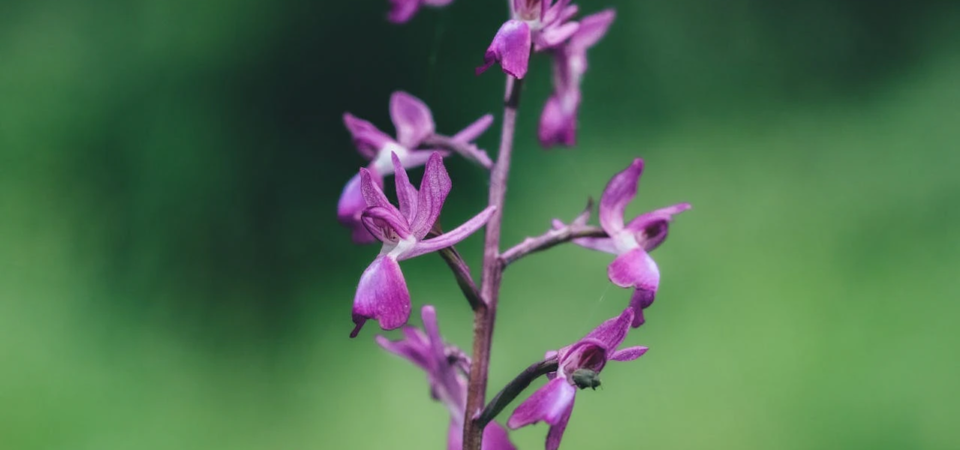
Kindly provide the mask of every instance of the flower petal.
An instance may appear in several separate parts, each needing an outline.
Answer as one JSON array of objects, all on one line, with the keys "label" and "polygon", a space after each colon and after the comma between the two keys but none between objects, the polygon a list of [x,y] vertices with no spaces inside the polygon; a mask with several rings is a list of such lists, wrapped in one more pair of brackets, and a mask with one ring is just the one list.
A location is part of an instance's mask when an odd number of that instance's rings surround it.
[{"label": "flower petal", "polygon": [[617,257],[608,267],[608,276],[611,282],[621,287],[631,287],[656,292],[659,282],[659,270],[653,259],[641,248],[636,248]]},{"label": "flower petal", "polygon": [[535,51],[539,52],[559,46],[561,44],[576,33],[580,25],[576,22],[569,22],[554,26],[550,26],[545,28],[538,34],[535,47]]},{"label": "flower petal", "polygon": [[433,238],[417,242],[414,248],[400,257],[401,260],[409,259],[418,256],[452,246],[463,240],[485,225],[497,207],[489,206],[468,221],[456,228]]},{"label": "flower petal", "polygon": [[624,228],[623,215],[626,207],[635,196],[637,192],[638,182],[643,170],[643,159],[637,158],[624,170],[616,174],[607,185],[602,195],[599,208],[599,215],[601,226],[612,236]]},{"label": "flower petal", "polygon": [[452,137],[453,140],[466,143],[473,141],[486,131],[493,122],[494,118],[492,114],[486,114],[479,119],[462,130]]},{"label": "flower petal", "polygon": [[588,333],[584,339],[595,339],[601,341],[606,348],[610,351],[615,350],[622,342],[625,338],[634,317],[634,312],[631,308],[627,308],[618,316],[605,321],[589,333]]},{"label": "flower petal", "polygon": [[614,348],[608,347],[606,342],[592,338],[583,338],[572,345],[560,350],[559,357],[559,371],[566,376],[569,376],[578,369],[589,369],[595,372],[600,372],[606,364],[609,354]]},{"label": "flower petal", "polygon": [[420,0],[390,0],[391,5],[391,9],[388,15],[388,21],[399,24],[407,22],[415,15],[419,8],[420,4]]},{"label": "flower petal", "polygon": [[392,208],[393,206],[386,197],[382,190],[382,179],[378,172],[364,168],[360,168],[361,189],[361,193],[365,201],[367,206],[376,206],[386,208]]},{"label": "flower petal", "polygon": [[408,222],[412,221],[416,213],[418,198],[418,192],[414,186],[410,183],[408,175],[403,167],[398,155],[395,152],[391,155],[394,168],[396,188],[400,213],[405,217]]},{"label": "flower petal", "polygon": [[382,329],[387,330],[399,328],[406,323],[409,317],[411,305],[409,293],[404,278],[397,261],[390,257],[378,256],[363,273],[359,282],[354,301],[352,314],[355,327],[349,337],[356,337],[367,319],[376,319]]},{"label": "flower petal", "polygon": [[636,328],[643,324],[645,321],[643,310],[652,305],[657,291],[637,288],[634,292],[630,301],[630,308],[632,308],[634,312],[634,316],[631,327]]},{"label": "flower petal", "polygon": [[619,250],[616,247],[615,242],[610,238],[592,238],[589,237],[585,238],[578,238],[573,240],[572,242],[577,245],[586,248],[607,253],[615,254],[619,254]]},{"label": "flower petal", "polygon": [[381,347],[387,351],[410,361],[425,371],[430,372],[432,363],[430,347],[426,337],[421,331],[411,327],[404,327],[403,331],[406,338],[396,341],[392,341],[381,335],[376,336],[376,341]]},{"label": "flower petal", "polygon": [[428,107],[419,99],[403,91],[397,91],[392,94],[390,102],[390,114],[397,131],[397,140],[400,145],[412,150],[419,146],[423,139],[433,134],[435,130],[434,120]]},{"label": "flower petal", "polygon": [[352,230],[351,237],[354,242],[360,244],[367,244],[377,241],[366,229],[361,222],[360,217],[364,209],[367,207],[366,202],[362,195],[360,174],[359,172],[348,181],[343,190],[338,202],[338,221],[345,226]]},{"label": "flower petal", "polygon": [[637,234],[637,240],[644,249],[649,252],[655,249],[667,238],[669,223],[673,221],[673,216],[692,208],[689,203],[681,203],[642,214],[635,218],[628,223],[625,228]]},{"label": "flower petal", "polygon": [[393,244],[411,237],[411,233],[405,220],[395,208],[376,207],[369,207],[361,214],[361,221],[369,233],[370,233],[378,240],[384,243]]},{"label": "flower petal", "polygon": [[527,72],[531,46],[531,30],[526,22],[519,20],[509,20],[501,26],[484,55],[484,64],[476,69],[477,76],[482,73],[495,63],[499,62],[504,72],[521,80]]},{"label": "flower petal", "polygon": [[391,137],[382,132],[369,122],[358,118],[346,112],[343,117],[344,123],[351,135],[355,146],[362,156],[369,160],[373,160],[378,151],[388,143],[393,141]]},{"label": "flower petal", "polygon": [[556,425],[551,426],[546,437],[545,450],[558,450],[562,438],[572,413],[572,401],[570,407],[565,414]]},{"label": "flower petal", "polygon": [[570,46],[577,51],[584,51],[588,48],[594,46],[599,40],[603,38],[615,18],[616,14],[612,8],[581,18],[580,21],[580,27],[570,40]]},{"label": "flower petal", "polygon": [[442,336],[441,337],[436,316],[436,311],[434,307],[430,305],[425,305],[421,310],[421,317],[423,322],[423,326],[429,341],[430,349],[435,360],[441,361],[446,359]]},{"label": "flower petal", "polygon": [[611,360],[623,362],[627,361],[631,361],[638,358],[647,352],[648,348],[641,346],[635,346],[622,349],[616,352],[611,356]]},{"label": "flower petal", "polygon": [[411,230],[418,240],[427,235],[434,224],[439,217],[444,201],[452,186],[449,176],[443,165],[441,154],[435,152],[429,157],[420,187],[416,214],[411,223]]},{"label": "flower petal", "polygon": [[576,141],[576,115],[579,102],[579,91],[571,94],[578,98],[573,99],[573,110],[568,110],[563,107],[562,94],[555,94],[548,98],[541,115],[538,130],[538,138],[543,147],[548,148],[555,145],[574,146]]},{"label": "flower petal", "polygon": [[515,429],[541,421],[553,425],[561,424],[569,415],[573,405],[576,390],[567,380],[557,377],[536,391],[515,409],[507,423],[508,428]]},{"label": "flower petal", "polygon": [[509,439],[508,433],[501,425],[496,422],[490,422],[483,431],[482,450],[516,450],[516,448]]}]

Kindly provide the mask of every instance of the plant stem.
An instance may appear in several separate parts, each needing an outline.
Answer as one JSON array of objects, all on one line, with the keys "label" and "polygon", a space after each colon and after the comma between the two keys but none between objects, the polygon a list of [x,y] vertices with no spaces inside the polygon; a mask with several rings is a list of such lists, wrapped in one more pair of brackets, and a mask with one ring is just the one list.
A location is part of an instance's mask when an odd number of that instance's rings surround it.
[{"label": "plant stem", "polygon": [[504,112],[499,152],[491,173],[489,195],[489,205],[497,207],[486,225],[482,276],[480,293],[484,301],[483,306],[475,310],[472,364],[470,373],[464,425],[463,446],[464,450],[480,450],[483,429],[476,417],[484,407],[492,338],[497,304],[503,269],[499,255],[502,215],[516,125],[517,113],[522,85],[522,79],[516,79],[508,75],[506,82]]},{"label": "plant stem", "polygon": [[558,367],[558,359],[551,359],[538,362],[531,365],[512,380],[493,398],[480,415],[477,420],[480,427],[484,427],[491,421],[513,400],[529,386],[532,381],[539,377],[548,373],[557,371]]}]

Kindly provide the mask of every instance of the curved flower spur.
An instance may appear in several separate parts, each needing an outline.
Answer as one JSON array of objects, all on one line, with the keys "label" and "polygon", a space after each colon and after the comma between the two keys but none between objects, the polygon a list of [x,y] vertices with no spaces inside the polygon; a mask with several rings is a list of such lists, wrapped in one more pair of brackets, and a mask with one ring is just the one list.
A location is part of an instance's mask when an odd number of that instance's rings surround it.
[{"label": "curved flower spur", "polygon": [[429,157],[419,191],[413,187],[399,157],[395,152],[391,156],[394,168],[399,209],[390,203],[368,169],[360,169],[361,191],[367,206],[361,216],[361,222],[372,235],[383,244],[380,253],[363,273],[360,279],[353,304],[353,320],[355,327],[350,336],[355,338],[367,319],[376,319],[384,330],[395,329],[406,323],[410,313],[410,296],[398,262],[455,245],[483,226],[496,208],[491,205],[457,228],[430,239],[424,239],[439,217],[445,199],[451,188],[451,181],[444,167],[440,153],[434,152]]},{"label": "curved flower spur", "polygon": [[546,375],[552,380],[535,392],[516,408],[506,424],[513,429],[543,421],[550,425],[546,440],[546,450],[555,450],[559,447],[561,439],[571,415],[577,389],[595,388],[600,385],[599,375],[608,361],[630,361],[638,358],[648,351],[646,347],[630,347],[616,350],[625,338],[633,320],[633,310],[627,307],[618,317],[608,319],[576,343],[547,354],[548,359],[556,357],[558,364],[557,371]]},{"label": "curved flower spur", "polygon": [[[369,122],[358,118],[349,113],[345,113],[343,119],[358,152],[366,159],[370,161],[367,167],[374,182],[383,187],[383,177],[393,174],[395,170],[391,155],[396,154],[403,168],[409,169],[424,165],[431,154],[438,150],[418,150],[424,146],[431,147],[438,141],[466,158],[488,168],[492,164],[487,154],[471,143],[485,131],[494,120],[488,113],[452,137],[437,135],[431,110],[421,100],[405,92],[397,91],[391,95],[389,108],[391,119],[396,129],[396,140]],[[373,243],[375,239],[360,222],[360,215],[367,206],[361,191],[360,174],[358,173],[347,182],[338,201],[338,220],[345,226],[351,229],[353,241],[360,244]],[[440,151],[445,156],[447,151]]]},{"label": "curved flower spur", "polygon": [[[423,331],[409,326],[403,328],[403,339],[392,341],[383,336],[376,336],[377,343],[387,351],[408,360],[426,372],[432,398],[444,404],[450,412],[450,422],[448,434],[448,450],[462,450],[462,429],[464,424],[467,388],[466,375],[469,371],[469,358],[459,349],[454,346],[445,344],[440,334],[434,307],[426,304],[422,309]],[[495,422],[490,422],[485,428],[482,450],[515,450],[504,428]]]},{"label": "curved flower spur", "polygon": [[574,244],[587,248],[618,255],[608,267],[608,279],[619,287],[636,289],[629,303],[634,312],[632,324],[634,328],[644,324],[643,310],[653,303],[659,284],[660,274],[658,266],[649,253],[663,243],[667,236],[669,224],[673,221],[673,216],[691,208],[690,203],[681,203],[646,213],[636,217],[625,225],[623,217],[626,207],[636,195],[644,164],[642,159],[637,158],[624,170],[615,175],[610,181],[603,192],[599,207],[599,220],[602,228],[609,237],[597,238],[589,237],[573,239]]}]

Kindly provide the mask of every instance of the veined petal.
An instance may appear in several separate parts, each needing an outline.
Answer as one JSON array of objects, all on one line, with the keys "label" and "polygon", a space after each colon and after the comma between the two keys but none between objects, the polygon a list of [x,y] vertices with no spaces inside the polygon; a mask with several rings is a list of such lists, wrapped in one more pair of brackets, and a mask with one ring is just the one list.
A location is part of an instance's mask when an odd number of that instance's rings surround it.
[{"label": "veined petal", "polygon": [[392,258],[384,256],[378,256],[364,272],[361,277],[355,296],[352,315],[355,326],[354,330],[350,333],[351,338],[356,337],[367,319],[376,319],[382,329],[387,330],[399,328],[406,323],[409,317],[411,305],[409,293],[404,278],[397,261]]},{"label": "veined petal", "polygon": [[643,159],[637,158],[624,170],[616,174],[607,185],[602,195],[599,208],[599,215],[601,226],[611,236],[624,228],[623,216],[626,206],[630,203],[637,193],[638,182],[643,170]]},{"label": "veined petal", "polygon": [[358,118],[349,113],[345,113],[343,117],[344,123],[351,135],[355,146],[362,156],[369,160],[373,160],[378,151],[388,143],[393,141],[391,137],[382,132],[369,122]]},{"label": "veined petal", "polygon": [[359,172],[347,182],[342,192],[338,202],[338,221],[345,226],[351,229],[352,240],[356,243],[361,244],[373,243],[376,240],[366,229],[362,224],[360,218],[363,211],[367,206],[361,191],[361,185],[360,174]]},{"label": "veined petal", "polygon": [[475,70],[478,75],[486,70],[495,63],[499,62],[504,72],[521,80],[527,72],[531,46],[531,30],[526,22],[518,20],[509,20],[501,26],[484,55],[484,64]]},{"label": "veined petal", "polygon": [[394,168],[396,188],[399,206],[399,210],[408,223],[413,220],[417,210],[418,192],[410,182],[408,175],[402,165],[402,164],[396,152],[391,155]]},{"label": "veined petal", "polygon": [[469,125],[452,137],[452,139],[461,142],[468,143],[473,141],[486,131],[493,122],[494,118],[492,114],[486,114],[476,121]]},{"label": "veined petal", "polygon": [[436,311],[434,307],[430,305],[425,305],[421,310],[421,315],[425,332],[428,339],[431,351],[435,360],[440,361],[446,359],[443,340],[440,334],[436,315]]},{"label": "veined petal", "polygon": [[592,370],[599,373],[605,365],[608,357],[608,353],[615,349],[607,347],[606,342],[593,338],[584,338],[571,345],[560,350],[558,358],[559,366],[558,370],[566,376],[571,375],[575,370],[584,368]]},{"label": "veined petal", "polygon": [[652,305],[655,298],[656,290],[651,290],[637,288],[631,297],[630,306],[634,311],[634,316],[631,327],[635,328],[638,327],[644,323],[645,321],[643,310]]},{"label": "veined petal", "polygon": [[427,235],[439,216],[444,202],[452,186],[450,178],[444,167],[441,155],[433,152],[427,162],[425,171],[420,186],[416,214],[411,223],[411,230],[418,240]]},{"label": "veined petal", "polygon": [[513,429],[543,421],[551,425],[557,425],[563,422],[565,417],[568,417],[573,406],[576,389],[566,379],[558,377],[549,382],[535,392],[516,408],[507,422],[507,426]]},{"label": "veined petal", "polygon": [[584,51],[588,48],[594,46],[599,40],[603,38],[615,18],[616,12],[612,9],[609,9],[584,17],[580,21],[580,27],[572,37],[570,42],[570,46],[578,51]]},{"label": "veined petal", "polygon": [[638,358],[647,352],[648,348],[641,346],[635,346],[622,349],[617,351],[611,356],[611,360],[624,362],[627,361],[631,361]]},{"label": "veined petal", "polygon": [[390,101],[390,114],[397,131],[397,141],[403,146],[409,149],[415,149],[427,137],[433,134],[435,130],[434,120],[428,107],[419,99],[403,91],[397,91],[392,94]]},{"label": "veined petal", "polygon": [[411,237],[411,233],[405,220],[395,208],[375,207],[369,207],[361,214],[361,222],[370,233],[378,240],[386,244],[396,244],[397,242]]},{"label": "veined petal", "polygon": [[550,427],[545,442],[545,450],[558,450],[566,427],[572,414],[573,403],[571,400],[571,404],[566,412],[556,424]]},{"label": "veined petal", "polygon": [[547,4],[553,0],[512,0],[512,11],[515,17],[521,18],[524,20],[532,20],[543,17],[544,11],[547,7]]},{"label": "veined petal", "polygon": [[460,242],[486,224],[496,208],[495,206],[489,206],[478,214],[460,226],[450,231],[433,238],[417,242],[414,248],[400,257],[401,260],[409,259],[418,256],[452,246]]},{"label": "veined petal", "polygon": [[637,248],[620,255],[608,266],[608,276],[611,281],[618,286],[623,287],[632,287],[656,292],[659,282],[659,270],[653,259],[641,248]]},{"label": "veined petal", "polygon": [[391,6],[390,12],[388,14],[388,21],[399,24],[407,22],[415,15],[419,8],[420,4],[420,0],[390,0]]},{"label": "veined petal", "polygon": [[541,21],[544,24],[548,25],[565,21],[577,13],[577,9],[576,5],[567,6],[570,2],[570,0],[560,0],[550,6],[553,0],[544,1],[542,12]]},{"label": "veined petal", "polygon": [[409,169],[425,165],[431,156],[435,153],[439,153],[442,158],[446,156],[450,153],[447,151],[430,150],[428,151],[411,151],[405,156],[401,158],[401,163],[405,169]]},{"label": "veined petal", "polygon": [[659,246],[666,238],[668,233],[669,223],[673,221],[673,216],[692,208],[689,203],[681,203],[642,214],[633,219],[626,225],[626,229],[638,235],[637,238],[638,243],[648,252],[653,250]]},{"label": "veined petal", "polygon": [[595,339],[601,341],[610,352],[614,350],[624,341],[634,317],[634,312],[631,308],[627,308],[618,316],[607,320],[586,335],[585,339]]},{"label": "veined petal", "polygon": [[361,193],[365,201],[367,206],[374,206],[386,208],[394,208],[383,192],[381,187],[382,183],[382,179],[378,172],[364,168],[360,168],[361,189]]}]

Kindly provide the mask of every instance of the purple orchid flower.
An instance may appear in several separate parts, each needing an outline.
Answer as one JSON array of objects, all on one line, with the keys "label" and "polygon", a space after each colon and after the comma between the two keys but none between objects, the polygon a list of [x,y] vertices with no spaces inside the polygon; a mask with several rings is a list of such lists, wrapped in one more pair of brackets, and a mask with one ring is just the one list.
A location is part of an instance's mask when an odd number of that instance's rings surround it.
[{"label": "purple orchid flower", "polygon": [[417,13],[421,6],[441,7],[450,4],[454,0],[390,0],[391,5],[391,9],[388,15],[388,21],[399,24],[408,22]]},{"label": "purple orchid flower", "polygon": [[623,215],[626,207],[633,199],[637,192],[639,179],[643,170],[643,159],[637,158],[623,171],[615,175],[607,185],[602,195],[599,208],[599,218],[601,226],[609,237],[601,238],[575,238],[574,243],[583,247],[618,255],[608,267],[608,277],[615,285],[625,288],[636,288],[629,304],[634,312],[632,327],[638,327],[644,323],[643,310],[653,303],[659,283],[660,274],[656,263],[648,253],[658,247],[667,237],[669,223],[673,221],[673,216],[691,208],[690,203],[681,203],[640,215],[625,225]]},{"label": "purple orchid flower", "polygon": [[412,185],[397,153],[392,154],[399,208],[393,206],[387,199],[379,185],[375,182],[372,171],[364,168],[360,169],[361,190],[367,206],[361,217],[361,222],[374,237],[383,243],[381,252],[362,274],[355,296],[352,315],[355,327],[350,336],[355,338],[367,319],[377,319],[382,329],[395,329],[406,323],[410,313],[410,296],[398,262],[455,245],[483,226],[495,210],[493,206],[488,207],[474,217],[455,229],[430,239],[424,239],[438,219],[445,199],[451,188],[451,181],[443,165],[442,156],[435,151],[426,162],[426,167],[419,191]]},{"label": "purple orchid flower", "polygon": [[[424,331],[411,327],[404,327],[403,332],[404,338],[394,342],[380,335],[376,339],[378,344],[386,350],[410,361],[426,372],[432,398],[444,404],[450,412],[450,423],[448,435],[448,450],[461,450],[467,391],[467,380],[466,375],[469,371],[469,361],[462,351],[454,346],[445,344],[440,334],[434,307],[426,304],[421,311]],[[515,450],[504,428],[495,422],[491,422],[484,430],[482,450]]]},{"label": "purple orchid flower", "polygon": [[478,75],[496,63],[500,64],[504,72],[521,80],[527,71],[531,49],[538,52],[556,47],[576,32],[579,26],[577,22],[568,21],[578,12],[578,7],[570,4],[570,0],[511,0],[512,19],[505,22],[498,31],[484,55],[484,64],[475,70]]},{"label": "purple orchid flower", "polygon": [[581,92],[580,88],[583,76],[587,68],[587,50],[602,39],[615,17],[615,10],[609,9],[583,18],[580,22],[579,27],[565,44],[554,49],[554,92],[548,100],[542,113],[538,131],[539,140],[544,147],[550,147],[559,144],[570,146],[575,145],[577,117],[581,99]]},{"label": "purple orchid flower", "polygon": [[547,375],[551,380],[519,405],[508,420],[507,427],[514,429],[542,421],[550,425],[546,440],[546,450],[555,450],[559,447],[561,439],[571,415],[577,389],[594,388],[599,386],[599,374],[608,361],[630,361],[638,358],[648,351],[646,347],[632,347],[616,350],[625,338],[633,318],[633,309],[627,308],[617,317],[607,320],[577,342],[558,351],[547,353],[548,358],[556,357],[558,361],[558,371]]},{"label": "purple orchid flower", "polygon": [[[394,139],[369,122],[358,118],[348,113],[344,113],[344,123],[351,134],[355,145],[360,154],[370,161],[368,167],[373,181],[382,187],[384,177],[394,173],[394,166],[391,159],[394,153],[398,156],[404,168],[409,169],[423,165],[434,151],[428,150],[416,150],[427,138],[435,134],[435,125],[430,109],[420,100],[406,92],[399,91],[392,93],[389,106],[391,118],[395,126],[398,138]],[[345,226],[351,229],[353,242],[360,244],[373,243],[375,239],[361,223],[360,217],[366,206],[361,190],[359,173],[348,181],[343,190],[338,203],[338,220]],[[468,145],[488,128],[493,120],[492,115],[485,115],[451,138],[455,141]],[[489,158],[485,152],[470,144],[465,147],[471,152],[472,159],[489,162]]]}]

